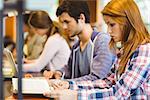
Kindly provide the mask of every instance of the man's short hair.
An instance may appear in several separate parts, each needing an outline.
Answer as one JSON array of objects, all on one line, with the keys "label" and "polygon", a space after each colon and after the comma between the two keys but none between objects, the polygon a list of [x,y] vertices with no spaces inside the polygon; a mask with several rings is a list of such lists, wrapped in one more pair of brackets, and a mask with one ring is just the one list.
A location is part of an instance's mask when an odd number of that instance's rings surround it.
[{"label": "man's short hair", "polygon": [[58,18],[62,13],[64,13],[65,12],[69,14],[69,16],[73,17],[78,23],[78,20],[80,16],[80,14],[84,14],[85,18],[85,23],[90,23],[90,13],[88,5],[86,1],[84,0],[64,0],[57,9],[56,14]]}]

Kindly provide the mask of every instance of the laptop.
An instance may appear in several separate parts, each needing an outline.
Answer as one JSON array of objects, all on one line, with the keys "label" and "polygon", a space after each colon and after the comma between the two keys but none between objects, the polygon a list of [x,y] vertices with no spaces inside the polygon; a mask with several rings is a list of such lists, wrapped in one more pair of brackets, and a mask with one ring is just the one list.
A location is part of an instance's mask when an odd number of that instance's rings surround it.
[{"label": "laptop", "polygon": [[17,72],[17,68],[15,62],[15,61],[11,52],[9,49],[4,48],[3,53],[3,57],[4,57],[3,61],[4,67],[3,68],[3,72],[4,78],[11,78],[16,76]]},{"label": "laptop", "polygon": [[[49,85],[46,79],[40,75],[40,77],[26,78],[22,78],[22,93],[25,94],[43,94],[45,92],[49,92],[54,89],[52,88],[54,87],[49,86]],[[18,78],[13,78],[15,75],[15,77],[18,75],[16,75],[18,71],[17,66],[15,63],[15,61],[11,52],[12,51],[7,50],[9,49],[4,48],[4,52],[3,50],[4,56],[5,54],[8,61],[9,62],[12,69],[11,71],[12,71],[10,76],[8,76],[12,78],[13,93],[16,93],[14,94],[18,93]]]},{"label": "laptop", "polygon": [[[5,58],[5,63],[7,60],[7,64],[4,64],[3,71],[5,79],[6,78],[8,78],[17,77],[18,67],[17,69],[17,64],[16,64],[13,56],[11,51],[9,49],[5,48],[4,47],[3,53],[6,59]],[[35,77],[39,77],[43,76],[41,72],[27,72],[33,75]],[[8,72],[9,70],[9,74],[7,74]],[[6,74],[8,75],[5,75]]]}]

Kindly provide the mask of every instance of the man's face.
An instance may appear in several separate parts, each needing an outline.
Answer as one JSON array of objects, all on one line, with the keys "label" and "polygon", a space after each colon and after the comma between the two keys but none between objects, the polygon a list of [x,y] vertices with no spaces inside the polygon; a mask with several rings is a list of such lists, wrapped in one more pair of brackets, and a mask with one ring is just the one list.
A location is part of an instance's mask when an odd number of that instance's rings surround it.
[{"label": "man's face", "polygon": [[73,17],[69,16],[69,14],[65,12],[64,12],[59,16],[59,20],[62,25],[62,26],[64,30],[69,36],[69,37],[73,37],[77,35],[81,32],[81,27],[80,23],[77,23],[75,19]]}]

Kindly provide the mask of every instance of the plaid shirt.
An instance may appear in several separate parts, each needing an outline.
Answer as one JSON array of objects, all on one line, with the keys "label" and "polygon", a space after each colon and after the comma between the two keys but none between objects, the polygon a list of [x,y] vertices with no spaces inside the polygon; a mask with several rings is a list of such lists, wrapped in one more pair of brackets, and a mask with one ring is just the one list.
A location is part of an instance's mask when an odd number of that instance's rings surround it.
[{"label": "plaid shirt", "polygon": [[126,99],[128,100],[132,99],[133,100],[146,100],[150,99],[150,43],[148,43],[144,45],[140,45],[132,55],[127,64],[125,72],[119,77],[119,76],[116,76],[116,70],[118,69],[119,59],[116,59],[112,67],[111,72],[108,77],[103,79],[104,80],[88,81],[77,81],[79,82],[72,81],[68,82],[70,83],[70,89],[77,90],[78,92],[78,99],[81,100],[99,100],[103,99],[108,100],[117,100],[115,99],[122,100]]}]

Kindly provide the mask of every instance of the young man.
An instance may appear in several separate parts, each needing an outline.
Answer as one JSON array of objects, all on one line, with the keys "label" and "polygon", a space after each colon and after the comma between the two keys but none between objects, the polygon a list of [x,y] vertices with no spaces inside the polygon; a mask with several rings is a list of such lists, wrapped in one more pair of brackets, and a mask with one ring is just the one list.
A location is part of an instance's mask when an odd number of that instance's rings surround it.
[{"label": "young man", "polygon": [[56,14],[58,17],[61,24],[62,22],[62,25],[65,31],[66,32],[72,37],[77,35],[79,39],[79,41],[73,46],[71,55],[67,65],[62,69],[58,71],[52,72],[51,70],[50,72],[46,71],[44,72],[44,76],[49,78],[56,77],[54,78],[59,78],[63,75],[61,74],[65,75],[66,80],[67,79],[82,80],[94,80],[105,77],[108,73],[110,70],[110,69],[112,62],[113,55],[111,53],[109,49],[109,44],[110,38],[108,34],[104,33],[97,32],[93,31],[93,30],[90,24],[90,14],[88,6],[86,2],[87,1],[66,0],[62,2],[62,3],[58,8]]}]

